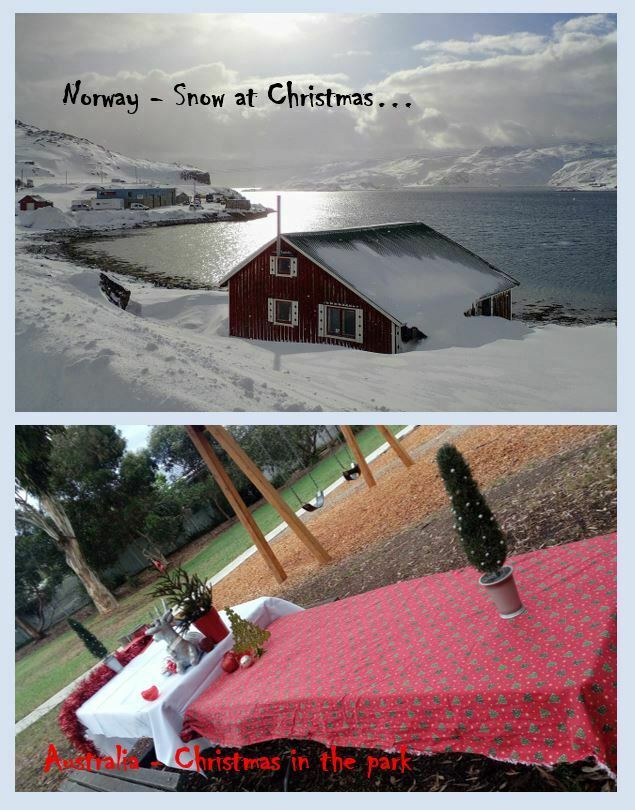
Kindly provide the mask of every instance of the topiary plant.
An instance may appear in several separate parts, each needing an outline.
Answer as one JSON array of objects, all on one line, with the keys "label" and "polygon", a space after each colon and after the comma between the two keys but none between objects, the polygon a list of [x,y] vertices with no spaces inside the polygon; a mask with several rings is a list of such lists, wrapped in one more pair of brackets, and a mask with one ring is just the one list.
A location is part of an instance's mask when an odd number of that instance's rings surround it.
[{"label": "topiary plant", "polygon": [[485,574],[484,581],[492,581],[499,576],[507,555],[506,539],[478,486],[467,463],[457,448],[451,444],[444,444],[437,453],[437,461],[442,479],[451,502],[455,521],[454,527],[460,538],[469,562],[477,569]]},{"label": "topiary plant", "polygon": [[96,658],[101,660],[108,655],[108,650],[101,641],[78,621],[72,618],[67,618],[68,623],[85,645],[89,652]]}]

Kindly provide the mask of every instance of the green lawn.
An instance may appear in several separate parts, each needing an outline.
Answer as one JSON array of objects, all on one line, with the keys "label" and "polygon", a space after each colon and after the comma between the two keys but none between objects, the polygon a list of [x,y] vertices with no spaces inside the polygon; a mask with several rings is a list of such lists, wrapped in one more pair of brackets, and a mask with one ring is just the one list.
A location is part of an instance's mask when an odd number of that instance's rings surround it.
[{"label": "green lawn", "polygon": [[[24,655],[15,665],[16,693],[16,720],[23,717],[96,663],[71,630],[52,640],[35,646],[31,654]],[[83,623],[111,649],[117,646],[119,637],[147,619],[152,600],[149,595],[152,586],[148,586],[120,600],[119,610],[107,616],[93,615]],[[208,578],[212,577],[251,545],[251,541],[240,523],[236,522],[183,564],[187,570]],[[342,471],[334,455],[316,464],[311,473],[319,488],[325,489],[340,476]],[[266,504],[254,510],[254,517],[264,534],[268,533],[280,523],[280,518],[273,508]],[[367,455],[383,443],[383,439],[374,428],[367,428],[356,436],[364,455]],[[315,496],[315,487],[307,474],[292,485],[302,501]],[[288,488],[284,493],[285,498],[296,510],[300,505]],[[351,461],[343,447],[336,455],[346,467]],[[390,426],[394,433],[404,426]]]}]

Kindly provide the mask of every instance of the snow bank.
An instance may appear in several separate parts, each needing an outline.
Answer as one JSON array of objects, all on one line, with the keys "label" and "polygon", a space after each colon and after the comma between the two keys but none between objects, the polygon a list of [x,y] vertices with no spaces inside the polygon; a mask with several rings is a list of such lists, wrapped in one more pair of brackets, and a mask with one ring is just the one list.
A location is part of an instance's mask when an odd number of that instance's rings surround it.
[{"label": "snow bank", "polygon": [[73,220],[71,216],[66,214],[54,206],[48,206],[32,211],[20,211],[18,215],[18,223],[20,226],[34,230],[55,230],[66,229],[73,226]]},{"label": "snow bank", "polygon": [[[27,411],[227,411],[390,410],[394,411],[539,410],[614,410],[616,401],[616,328],[609,324],[580,327],[549,326],[529,329],[520,325],[516,339],[495,339],[472,348],[462,347],[427,349],[394,356],[321,346],[274,343],[252,343],[227,336],[227,295],[219,292],[154,289],[126,278],[123,283],[132,289],[131,311],[122,311],[108,302],[98,288],[98,273],[60,262],[18,253],[16,272],[16,408]],[[488,319],[471,318],[462,322],[469,333],[486,329]]]}]

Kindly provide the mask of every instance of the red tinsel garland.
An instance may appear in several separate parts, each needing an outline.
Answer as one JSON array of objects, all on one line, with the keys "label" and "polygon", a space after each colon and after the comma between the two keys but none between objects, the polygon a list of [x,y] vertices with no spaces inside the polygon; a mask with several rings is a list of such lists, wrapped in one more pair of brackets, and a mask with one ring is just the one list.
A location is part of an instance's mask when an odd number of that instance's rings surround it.
[{"label": "red tinsel garland", "polygon": [[[63,703],[58,718],[59,727],[76,750],[80,753],[91,753],[97,757],[98,752],[92,742],[86,738],[85,733],[86,729],[77,717],[77,710],[91,697],[116,675],[106,664],[101,663],[82,681]],[[144,650],[152,640],[152,636],[141,635],[122,650],[115,652],[114,655],[123,667]]]}]

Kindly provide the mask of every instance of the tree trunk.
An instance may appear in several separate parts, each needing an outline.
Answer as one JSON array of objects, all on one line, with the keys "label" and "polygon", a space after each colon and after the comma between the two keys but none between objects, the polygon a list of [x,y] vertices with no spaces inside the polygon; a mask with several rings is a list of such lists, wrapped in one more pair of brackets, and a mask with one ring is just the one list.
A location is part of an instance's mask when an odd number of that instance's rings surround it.
[{"label": "tree trunk", "polygon": [[211,496],[212,501],[216,507],[218,511],[222,514],[225,520],[229,520],[231,516],[226,509],[222,504],[221,500],[222,494],[217,497],[214,493]]},{"label": "tree trunk", "polygon": [[65,537],[61,547],[67,563],[80,580],[94,604],[100,614],[106,614],[116,609],[118,604],[116,598],[101,581],[85,560],[76,537]]},{"label": "tree trunk", "polygon": [[45,633],[37,629],[32,625],[28,622],[22,618],[16,613],[15,616],[15,622],[19,628],[25,632],[28,636],[34,640],[40,640],[45,637]]},{"label": "tree trunk", "polygon": [[113,594],[109,591],[86,561],[79,545],[69,518],[62,504],[48,494],[42,494],[40,498],[41,503],[53,522],[57,532],[48,532],[65,556],[66,562],[81,581],[99,613],[103,614],[111,612],[117,608],[117,601]]},{"label": "tree trunk", "polygon": [[64,554],[66,562],[82,583],[99,613],[106,614],[117,608],[117,600],[101,581],[86,561],[76,538],[73,527],[63,505],[48,493],[42,493],[38,496],[42,510],[29,503],[26,498],[16,495],[16,501],[20,507],[19,515],[22,520],[43,530],[53,541],[59,550]]}]

